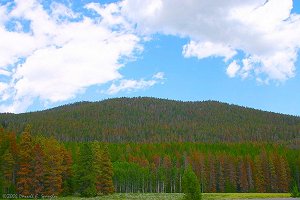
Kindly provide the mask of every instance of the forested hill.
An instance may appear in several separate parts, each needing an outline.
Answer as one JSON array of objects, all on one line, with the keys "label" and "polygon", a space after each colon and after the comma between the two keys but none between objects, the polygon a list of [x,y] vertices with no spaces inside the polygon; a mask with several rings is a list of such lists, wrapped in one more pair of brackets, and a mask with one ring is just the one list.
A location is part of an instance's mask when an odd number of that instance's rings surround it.
[{"label": "forested hill", "polygon": [[294,141],[300,139],[300,117],[298,117],[262,111],[214,101],[194,102],[185,102],[152,98],[118,98],[95,102],[82,102],[63,106],[44,111],[19,114],[0,114],[0,122],[4,128],[20,133],[24,128],[26,124],[32,124],[32,132],[46,135],[53,135],[57,138],[64,141],[87,141],[96,140],[112,142],[173,142],[177,141],[218,142],[228,141],[232,142],[241,141]]}]

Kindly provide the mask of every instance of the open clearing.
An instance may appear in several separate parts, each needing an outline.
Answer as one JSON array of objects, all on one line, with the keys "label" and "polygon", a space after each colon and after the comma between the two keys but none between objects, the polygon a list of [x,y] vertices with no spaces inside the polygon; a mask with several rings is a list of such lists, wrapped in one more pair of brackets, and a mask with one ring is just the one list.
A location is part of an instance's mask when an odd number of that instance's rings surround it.
[{"label": "open clearing", "polygon": [[[229,199],[270,199],[275,200],[288,199],[292,200],[289,193],[206,193],[204,194],[203,195],[204,199],[212,200],[213,199],[224,199],[222,200]],[[151,193],[141,194],[133,193],[131,194],[115,194],[113,195],[100,197],[90,198],[88,199],[103,200],[182,200],[183,198],[183,194],[179,193]],[[85,198],[75,197],[64,197],[60,198],[57,198],[63,200],[69,200],[73,199],[77,200]]]}]

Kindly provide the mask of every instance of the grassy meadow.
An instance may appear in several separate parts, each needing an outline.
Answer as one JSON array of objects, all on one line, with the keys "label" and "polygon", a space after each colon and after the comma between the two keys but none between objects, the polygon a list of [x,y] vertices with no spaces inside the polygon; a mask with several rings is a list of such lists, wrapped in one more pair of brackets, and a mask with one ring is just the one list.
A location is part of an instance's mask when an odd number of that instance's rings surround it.
[{"label": "grassy meadow", "polygon": [[[88,199],[103,200],[182,200],[183,198],[183,194],[181,193],[143,193],[145,194],[139,193],[134,193],[122,194],[118,193],[108,196],[104,196],[100,197],[90,198]],[[266,198],[289,198],[291,194],[287,193],[203,193],[203,198],[208,200],[219,199],[223,200],[228,199],[245,199]],[[57,199],[66,200],[76,200],[83,199],[85,198],[75,197],[63,197]]]}]

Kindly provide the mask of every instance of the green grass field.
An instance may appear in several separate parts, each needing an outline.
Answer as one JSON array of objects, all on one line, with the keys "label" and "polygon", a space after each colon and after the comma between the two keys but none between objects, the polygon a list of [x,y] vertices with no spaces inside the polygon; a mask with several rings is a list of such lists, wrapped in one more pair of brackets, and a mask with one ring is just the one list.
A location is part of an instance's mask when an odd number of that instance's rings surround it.
[{"label": "green grass field", "polygon": [[[100,197],[90,198],[88,199],[103,200],[182,200],[183,198],[183,194],[179,193],[162,193],[158,194],[154,193],[139,194],[135,193],[133,194],[115,194],[113,195]],[[212,200],[213,199],[219,199],[223,200],[228,199],[243,199],[264,198],[286,198],[290,197],[290,193],[206,193],[204,194],[203,195],[204,199]],[[65,200],[76,200],[83,199],[85,198],[75,197],[61,197],[63,198],[58,198],[56,199]]]}]

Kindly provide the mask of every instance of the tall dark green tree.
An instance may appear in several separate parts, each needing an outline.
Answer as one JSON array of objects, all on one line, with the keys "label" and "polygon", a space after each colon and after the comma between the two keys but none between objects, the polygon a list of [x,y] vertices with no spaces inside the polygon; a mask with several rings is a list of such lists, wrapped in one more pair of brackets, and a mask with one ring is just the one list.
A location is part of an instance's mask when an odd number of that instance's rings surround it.
[{"label": "tall dark green tree", "polygon": [[85,143],[80,149],[75,179],[77,184],[77,191],[82,195],[80,196],[88,197],[92,197],[97,195],[96,184],[96,180],[95,171],[93,163],[94,163],[94,157],[92,149],[90,145],[90,144]]},{"label": "tall dark green tree", "polygon": [[62,162],[63,170],[62,176],[63,180],[63,190],[62,194],[65,196],[72,195],[74,191],[73,184],[73,178],[72,180],[73,172],[72,168],[73,162],[73,161],[72,157],[71,152],[63,148],[62,148],[61,152],[63,155],[63,164]]},{"label": "tall dark green tree", "polygon": [[2,169],[4,177],[4,191],[5,193],[9,193],[14,192],[13,177],[13,171],[15,163],[15,162],[11,153],[8,148],[2,157]]},{"label": "tall dark green tree", "polygon": [[202,195],[200,189],[200,185],[196,175],[190,165],[185,170],[183,177],[183,191],[185,195],[185,200],[200,200],[202,199]]}]

